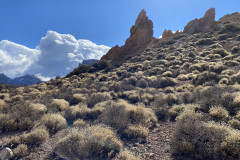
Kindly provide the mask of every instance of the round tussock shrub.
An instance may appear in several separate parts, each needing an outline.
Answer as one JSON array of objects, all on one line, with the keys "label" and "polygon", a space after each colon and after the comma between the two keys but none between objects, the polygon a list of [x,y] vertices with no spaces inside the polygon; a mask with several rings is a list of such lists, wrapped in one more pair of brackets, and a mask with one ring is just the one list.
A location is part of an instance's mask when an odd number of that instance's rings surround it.
[{"label": "round tussock shrub", "polygon": [[116,153],[120,152],[120,151],[123,147],[122,143],[118,138],[114,131],[107,127],[99,125],[93,125],[95,126],[91,126],[79,129],[75,129],[70,132],[65,138],[59,140],[54,150],[60,155],[65,158],[70,159],[87,159],[91,158],[98,159],[107,159],[110,152],[113,151]]},{"label": "round tussock shrub", "polygon": [[40,121],[40,124],[44,125],[44,126],[50,131],[48,132],[55,133],[60,130],[65,128],[67,124],[67,123],[66,119],[61,115],[59,114],[47,114],[43,116]]}]

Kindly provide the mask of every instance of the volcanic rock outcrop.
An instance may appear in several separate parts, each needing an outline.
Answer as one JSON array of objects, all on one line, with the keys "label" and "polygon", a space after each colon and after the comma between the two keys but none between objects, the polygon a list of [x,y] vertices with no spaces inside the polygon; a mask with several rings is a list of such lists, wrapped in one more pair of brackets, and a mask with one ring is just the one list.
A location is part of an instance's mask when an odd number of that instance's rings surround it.
[{"label": "volcanic rock outcrop", "polygon": [[153,24],[151,20],[150,21],[146,15],[146,11],[144,10],[142,10],[138,16],[137,21],[136,19],[135,25],[131,27],[130,31],[131,35],[130,36],[126,41],[124,46],[120,47],[118,45],[110,49],[107,54],[102,57],[101,60],[106,60],[111,61],[111,64],[116,65],[118,65],[122,63],[128,59],[128,58],[133,56],[138,53],[142,49],[153,40]]},{"label": "volcanic rock outcrop", "polygon": [[162,38],[168,38],[173,36],[175,34],[170,30],[166,30],[166,28],[162,34]]},{"label": "volcanic rock outcrop", "polygon": [[240,13],[236,12],[235,13],[229,14],[226,15],[219,19],[218,23],[221,24],[231,23],[240,24]]},{"label": "volcanic rock outcrop", "polygon": [[203,32],[207,32],[211,30],[216,28],[217,26],[217,22],[215,20],[215,10],[216,9],[212,8],[210,9],[205,13],[204,17],[199,19],[195,19],[191,21],[184,27],[184,31],[182,32],[186,33],[191,34]]}]

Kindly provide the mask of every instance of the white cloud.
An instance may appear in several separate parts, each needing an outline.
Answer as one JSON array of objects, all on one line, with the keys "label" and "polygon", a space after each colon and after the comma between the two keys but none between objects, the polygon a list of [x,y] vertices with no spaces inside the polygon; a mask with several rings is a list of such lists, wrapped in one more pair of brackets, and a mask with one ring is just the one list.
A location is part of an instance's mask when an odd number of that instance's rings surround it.
[{"label": "white cloud", "polygon": [[27,48],[27,47],[21,45],[5,40],[4,40],[0,42],[0,73],[3,73],[12,78],[18,76],[22,75],[24,72],[28,70],[30,66],[38,60],[38,57],[40,53],[39,50]]},{"label": "white cloud", "polygon": [[35,49],[31,49],[21,45],[5,40],[0,42],[0,72],[4,73],[8,76],[13,77],[28,73],[33,74],[38,74],[44,77],[64,76],[76,67],[77,67],[80,62],[85,59],[99,59],[111,48],[103,45],[97,45],[89,40],[77,39],[73,36],[69,34],[60,34],[54,31],[48,31],[45,37],[42,37],[39,45]]},{"label": "white cloud", "polygon": [[43,81],[48,81],[52,79],[54,79],[54,77],[44,77],[39,74],[35,74],[36,77]]}]

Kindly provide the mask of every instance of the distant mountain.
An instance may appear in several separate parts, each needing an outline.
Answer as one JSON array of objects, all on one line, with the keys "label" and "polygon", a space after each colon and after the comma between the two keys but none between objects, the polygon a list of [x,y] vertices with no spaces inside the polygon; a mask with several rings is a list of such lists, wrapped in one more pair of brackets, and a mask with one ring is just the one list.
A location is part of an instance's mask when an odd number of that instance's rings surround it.
[{"label": "distant mountain", "polygon": [[87,60],[83,60],[82,63],[79,64],[79,66],[84,65],[92,65],[94,63],[98,62],[100,60],[96,59],[89,59]]},{"label": "distant mountain", "polygon": [[4,74],[2,74],[4,73],[0,74],[0,84],[9,84],[13,85],[11,84],[16,85],[31,85],[38,84],[42,82],[40,79],[33,75],[29,75],[29,74],[19,77],[12,79],[8,77]]},{"label": "distant mountain", "polygon": [[11,79],[4,74],[2,73],[0,73],[0,83],[3,84],[9,84],[11,80]]}]

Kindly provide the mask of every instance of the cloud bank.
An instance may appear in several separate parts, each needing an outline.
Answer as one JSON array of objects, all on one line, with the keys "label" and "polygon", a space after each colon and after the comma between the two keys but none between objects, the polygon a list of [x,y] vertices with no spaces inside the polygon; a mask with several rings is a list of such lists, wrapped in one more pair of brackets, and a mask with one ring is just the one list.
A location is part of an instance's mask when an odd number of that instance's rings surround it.
[{"label": "cloud bank", "polygon": [[25,46],[21,45],[6,40],[0,41],[0,73],[3,73],[12,78],[18,76],[25,74],[36,74],[41,78],[47,77],[64,76],[76,67],[77,67],[80,62],[85,59],[100,59],[102,55],[106,54],[110,47],[102,45],[97,45],[89,40],[77,39],[73,36],[69,34],[60,34],[54,31],[48,31],[45,37],[42,37],[39,45],[35,49],[31,49]]}]

